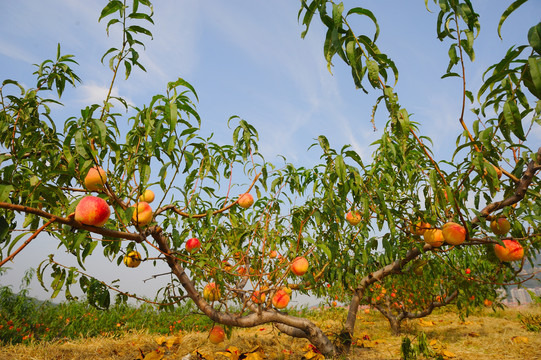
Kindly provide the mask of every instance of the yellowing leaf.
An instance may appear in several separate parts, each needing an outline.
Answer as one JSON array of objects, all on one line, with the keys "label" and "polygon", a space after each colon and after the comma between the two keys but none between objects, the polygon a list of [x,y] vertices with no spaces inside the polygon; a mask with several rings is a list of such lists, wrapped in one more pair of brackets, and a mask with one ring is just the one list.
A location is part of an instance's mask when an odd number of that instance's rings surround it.
[{"label": "yellowing leaf", "polygon": [[480,334],[475,332],[472,332],[468,333],[468,336],[473,337],[479,337],[480,335]]},{"label": "yellowing leaf", "polygon": [[262,347],[258,345],[246,353],[243,355],[245,355],[244,359],[251,360],[258,360],[263,359],[265,358],[265,354]]},{"label": "yellowing leaf", "polygon": [[196,349],[193,353],[193,354],[197,359],[210,360],[214,360],[214,358],[213,354],[207,351],[201,350]]},{"label": "yellowing leaf", "polygon": [[451,358],[456,357],[456,355],[448,350],[444,350],[441,352],[441,356],[442,355],[446,358]]},{"label": "yellowing leaf", "polygon": [[530,340],[526,337],[518,336],[516,336],[511,338],[512,342],[517,344],[520,343],[528,343],[529,341]]},{"label": "yellowing leaf", "polygon": [[306,352],[303,357],[304,359],[311,360],[325,360],[325,357],[312,345],[311,344],[307,344],[303,349],[303,351],[307,351]]},{"label": "yellowing leaf", "polygon": [[159,348],[154,351],[150,352],[145,355],[144,360],[159,360],[163,358],[165,350],[161,348]]},{"label": "yellowing leaf", "polygon": [[433,326],[436,324],[433,321],[421,319],[420,318],[419,323],[422,326],[430,327],[428,326]]},{"label": "yellowing leaf", "polygon": [[228,347],[225,352],[216,352],[217,355],[221,355],[226,357],[230,359],[231,360],[238,360],[241,354],[241,351],[237,348],[233,346]]},{"label": "yellowing leaf", "polygon": [[179,335],[175,336],[170,336],[168,337],[164,336],[160,336],[156,338],[155,339],[156,343],[161,346],[165,345],[167,348],[171,348],[173,345],[180,344],[182,339],[183,338]]}]

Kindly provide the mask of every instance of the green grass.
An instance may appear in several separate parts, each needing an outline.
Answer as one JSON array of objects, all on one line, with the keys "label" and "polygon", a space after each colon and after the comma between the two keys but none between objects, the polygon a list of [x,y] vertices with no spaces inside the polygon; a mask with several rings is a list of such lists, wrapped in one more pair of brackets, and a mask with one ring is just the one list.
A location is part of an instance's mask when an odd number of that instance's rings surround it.
[{"label": "green grass", "polygon": [[0,287],[0,344],[13,344],[35,340],[51,341],[61,339],[85,338],[102,335],[119,336],[127,332],[145,329],[151,333],[162,334],[175,333],[181,330],[205,330],[211,328],[211,322],[208,318],[193,313],[192,309],[187,306],[177,307],[172,311],[157,310],[155,306],[145,304],[137,306],[125,304],[117,304],[112,306],[107,310],[99,310],[82,301],[74,301],[58,304],[37,301],[27,296],[27,292],[24,290],[16,294],[8,287]]}]

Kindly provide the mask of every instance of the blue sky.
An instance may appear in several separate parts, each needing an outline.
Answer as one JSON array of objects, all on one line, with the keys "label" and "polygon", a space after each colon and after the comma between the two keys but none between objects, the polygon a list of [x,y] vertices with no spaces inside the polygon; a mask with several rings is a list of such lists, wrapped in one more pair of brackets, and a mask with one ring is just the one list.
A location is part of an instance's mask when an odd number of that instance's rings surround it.
[{"label": "blue sky", "polygon": [[[373,131],[370,116],[377,93],[367,95],[355,89],[348,70],[336,58],[332,76],[327,70],[323,54],[324,31],[317,17],[304,41],[300,36],[303,28],[297,21],[299,1],[215,1],[160,0],[154,3],[156,26],[148,25],[154,36],[146,41],[147,48],[140,58],[148,73],[135,72],[129,80],[116,82],[113,93],[138,106],[148,103],[154,94],[163,93],[167,83],[181,77],[191,83],[199,94],[198,110],[202,118],[202,133],[214,133],[217,143],[231,143],[232,133],[226,126],[228,117],[236,114],[255,126],[260,134],[260,151],[270,162],[280,162],[276,155],[282,155],[298,166],[311,166],[318,161],[319,151],[306,149],[323,133],[335,149],[349,143],[368,163],[371,152],[369,145],[379,137],[387,119],[385,111],[380,111],[376,120],[377,131]],[[54,108],[58,123],[71,116],[78,116],[80,107],[103,101],[111,76],[110,70],[98,61],[106,49],[119,43],[118,32],[112,30],[110,38],[106,38],[105,23],[96,22],[104,2],[63,0],[27,1],[0,1],[0,79],[15,79],[27,86],[33,86],[33,64],[55,56],[57,43],[61,43],[63,53],[74,54],[80,65],[74,69],[83,80],[82,86],[66,91],[65,108]],[[381,28],[379,47],[395,61],[400,72],[397,89],[401,103],[421,125],[423,134],[432,138],[437,159],[449,158],[460,129],[458,121],[461,103],[461,84],[458,78],[440,80],[447,66],[448,43],[441,43],[436,37],[437,7],[429,0],[433,13],[427,12],[424,1],[368,0],[363,2],[346,1],[345,6],[362,6],[374,11]],[[496,28],[500,15],[510,2],[499,0],[478,0],[473,3],[481,16],[481,34],[476,41],[476,61],[467,65],[469,89],[476,90],[481,83],[482,72],[505,53],[512,43],[525,44],[527,30],[540,20],[541,0],[532,0],[509,19],[502,28],[503,41],[497,37]],[[0,278],[0,284],[18,284],[25,268],[37,265],[46,255],[55,251],[54,241],[45,237],[36,240],[10,264],[12,269]],[[126,286],[150,289],[141,293],[151,296],[159,281],[142,284],[140,280],[146,276],[144,269],[129,270],[102,263],[93,258],[87,269],[102,269],[103,275],[116,272]],[[355,20],[356,31],[372,34],[375,27],[367,20]],[[531,143],[539,143],[541,132],[538,126],[531,137]],[[36,296],[47,296],[38,286],[33,286]],[[466,113],[468,125],[475,118]]]}]

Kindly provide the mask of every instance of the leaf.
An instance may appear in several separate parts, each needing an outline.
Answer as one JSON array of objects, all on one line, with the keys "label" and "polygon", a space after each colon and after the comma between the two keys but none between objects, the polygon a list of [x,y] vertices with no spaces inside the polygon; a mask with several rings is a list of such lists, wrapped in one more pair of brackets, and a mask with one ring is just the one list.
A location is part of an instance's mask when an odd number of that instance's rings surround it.
[{"label": "leaf", "polygon": [[479,333],[475,332],[472,332],[468,333],[468,336],[473,337],[479,337],[480,335]]},{"label": "leaf", "polygon": [[163,358],[164,356],[165,350],[161,348],[159,348],[155,350],[146,354],[143,360],[159,360]]},{"label": "leaf", "polygon": [[522,118],[520,112],[516,103],[511,100],[507,100],[504,105],[503,112],[506,123],[514,134],[521,140],[526,141],[522,124]]},{"label": "leaf", "polygon": [[356,7],[349,10],[346,16],[348,16],[351,14],[356,13],[354,14],[364,15],[370,18],[374,23],[376,27],[376,30],[373,41],[375,42],[377,39],[379,35],[380,29],[376,18],[372,12],[370,10],[358,7]]},{"label": "leaf", "polygon": [[164,345],[168,348],[170,348],[174,345],[180,344],[182,340],[182,336],[178,335],[174,336],[167,336],[169,337],[164,336],[160,336],[156,338],[155,339],[156,343],[161,346],[165,346]]},{"label": "leaf", "polygon": [[511,338],[511,341],[516,344],[524,343],[528,343],[529,341],[530,340],[526,337],[520,336],[515,336]]},{"label": "leaf", "polygon": [[221,355],[230,359],[231,360],[238,360],[241,355],[241,353],[239,349],[233,346],[227,348],[225,352],[218,352],[214,353],[217,355]]},{"label": "leaf", "polygon": [[434,322],[429,320],[425,320],[421,318],[419,321],[419,323],[421,326],[430,327],[435,325],[435,323]]},{"label": "leaf", "polygon": [[530,45],[537,53],[541,55],[541,23],[538,23],[538,24],[530,28],[528,34],[528,40]]},{"label": "leaf", "polygon": [[103,8],[99,18],[98,22],[103,18],[123,8],[123,4],[121,1],[117,0],[112,0]]},{"label": "leaf", "polygon": [[450,351],[448,350],[444,350],[439,354],[442,355],[446,358],[451,358],[456,357],[456,355]]},{"label": "leaf", "polygon": [[501,28],[503,24],[509,15],[527,1],[528,0],[518,0],[514,2],[504,11],[504,12],[501,17],[497,29],[498,36],[502,39],[501,32]]}]

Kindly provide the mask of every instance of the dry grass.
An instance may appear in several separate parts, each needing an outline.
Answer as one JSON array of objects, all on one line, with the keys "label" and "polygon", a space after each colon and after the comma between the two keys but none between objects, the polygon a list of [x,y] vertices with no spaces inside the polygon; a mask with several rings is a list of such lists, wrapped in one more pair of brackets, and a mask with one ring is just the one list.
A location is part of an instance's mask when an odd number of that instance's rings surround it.
[{"label": "dry grass", "polygon": [[[454,359],[474,360],[495,359],[541,359],[541,334],[527,331],[518,318],[519,313],[541,314],[541,308],[511,309],[496,313],[488,310],[468,318],[463,323],[457,315],[449,312],[430,316],[423,322],[416,320],[405,325],[403,335],[399,336],[391,336],[388,324],[379,314],[373,313],[367,315],[363,313],[358,320],[356,334],[359,338],[366,334],[372,341],[364,343],[369,347],[355,346],[350,354],[338,359],[400,359],[400,346],[403,336],[407,335],[415,342],[414,338],[422,331],[426,334],[428,341],[436,341],[435,347],[446,350],[455,355]],[[126,334],[119,338],[106,337],[12,346],[0,347],[0,360],[9,359],[31,360],[39,359],[132,360],[159,349],[164,355],[163,359],[181,359],[196,349],[207,358],[224,359],[226,358],[215,354],[233,345],[246,352],[260,345],[268,359],[300,359],[305,352],[307,341],[281,335],[269,324],[252,329],[235,329],[231,338],[220,345],[212,345],[206,339],[207,334],[194,332],[182,334],[181,343],[168,348],[155,343],[157,336],[142,332]],[[341,322],[333,318],[314,321],[330,334],[337,333],[341,330]],[[511,340],[517,336],[526,343]]]}]

